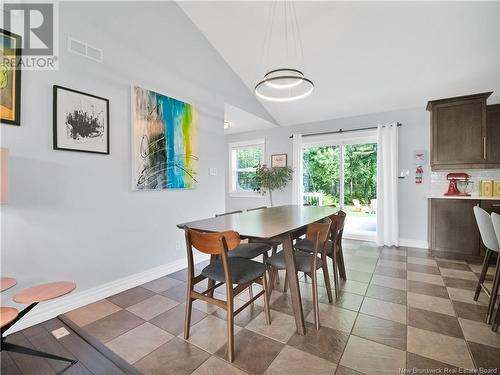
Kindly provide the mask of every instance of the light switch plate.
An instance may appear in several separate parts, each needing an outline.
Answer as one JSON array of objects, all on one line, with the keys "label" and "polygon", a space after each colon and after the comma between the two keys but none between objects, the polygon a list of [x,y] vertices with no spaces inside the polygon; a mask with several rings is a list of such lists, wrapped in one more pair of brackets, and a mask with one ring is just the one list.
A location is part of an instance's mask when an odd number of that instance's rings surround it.
[{"label": "light switch plate", "polygon": [[209,168],[209,175],[212,176],[217,176],[217,168]]},{"label": "light switch plate", "polygon": [[70,334],[70,332],[64,327],[62,327],[52,331],[51,334],[57,339],[59,339],[66,336]]}]

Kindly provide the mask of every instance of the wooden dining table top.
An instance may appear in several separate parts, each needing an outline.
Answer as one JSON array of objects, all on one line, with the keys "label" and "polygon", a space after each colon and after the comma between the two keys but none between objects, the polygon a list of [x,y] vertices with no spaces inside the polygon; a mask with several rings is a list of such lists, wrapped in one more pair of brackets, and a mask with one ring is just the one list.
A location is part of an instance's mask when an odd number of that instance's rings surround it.
[{"label": "wooden dining table top", "polygon": [[269,239],[280,235],[286,233],[295,231],[305,227],[309,224],[313,223],[336,213],[340,210],[339,207],[321,206],[285,205],[283,206],[273,207],[238,213],[178,224],[179,229],[185,226],[191,229],[207,232],[219,232],[231,230],[238,232],[242,236],[252,238],[256,238]]}]

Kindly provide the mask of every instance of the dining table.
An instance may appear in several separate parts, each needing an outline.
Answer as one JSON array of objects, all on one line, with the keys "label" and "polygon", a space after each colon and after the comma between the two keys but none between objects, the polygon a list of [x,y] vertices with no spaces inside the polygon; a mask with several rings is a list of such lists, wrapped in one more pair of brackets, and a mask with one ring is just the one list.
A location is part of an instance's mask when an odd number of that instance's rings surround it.
[{"label": "dining table", "polygon": [[294,248],[293,241],[305,233],[307,225],[321,220],[338,212],[339,208],[331,206],[318,206],[284,205],[282,206],[272,207],[209,218],[178,224],[177,227],[184,229],[185,227],[203,232],[215,233],[213,232],[235,231],[239,233],[242,238],[247,238],[251,241],[263,240],[268,241],[276,241],[281,243],[284,251],[288,281],[294,315],[298,334],[305,335],[305,326],[295,259],[293,255]]}]

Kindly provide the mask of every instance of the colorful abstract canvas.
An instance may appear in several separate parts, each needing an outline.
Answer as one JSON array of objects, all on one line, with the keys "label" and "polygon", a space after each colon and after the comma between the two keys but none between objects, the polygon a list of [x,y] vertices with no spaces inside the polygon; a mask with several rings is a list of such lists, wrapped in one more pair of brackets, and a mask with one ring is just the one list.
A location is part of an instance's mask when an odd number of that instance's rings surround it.
[{"label": "colorful abstract canvas", "polygon": [[132,87],[132,138],[133,190],[142,190],[186,189],[193,188],[197,182],[198,142],[198,114],[196,108],[189,104],[155,92],[138,87]]},{"label": "colorful abstract canvas", "polygon": [[13,125],[20,125],[21,83],[21,71],[19,62],[21,57],[21,37],[6,30],[0,29],[0,50],[2,58],[0,62],[0,122]]}]

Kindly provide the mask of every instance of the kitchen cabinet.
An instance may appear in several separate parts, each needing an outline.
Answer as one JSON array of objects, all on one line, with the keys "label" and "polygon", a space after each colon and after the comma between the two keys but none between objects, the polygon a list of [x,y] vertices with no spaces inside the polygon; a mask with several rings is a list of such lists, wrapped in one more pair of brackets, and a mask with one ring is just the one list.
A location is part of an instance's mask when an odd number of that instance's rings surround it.
[{"label": "kitchen cabinet", "polygon": [[486,143],[486,158],[487,162],[500,167],[500,104],[496,104],[494,105],[488,105],[486,109],[486,113],[487,117],[486,122],[486,135],[485,139]]},{"label": "kitchen cabinet", "polygon": [[478,168],[500,168],[500,106],[487,106],[486,101],[492,92],[429,101],[426,108],[431,114],[431,166],[433,170],[467,169]]},{"label": "kitchen cabinet", "polygon": [[481,261],[481,256],[484,255],[486,249],[482,243],[478,227],[473,212],[473,207],[478,205],[489,213],[494,212],[500,214],[500,199],[484,199],[481,197],[469,197],[467,198],[433,198],[429,199],[429,244],[431,249],[436,256],[448,257],[476,261]]}]

